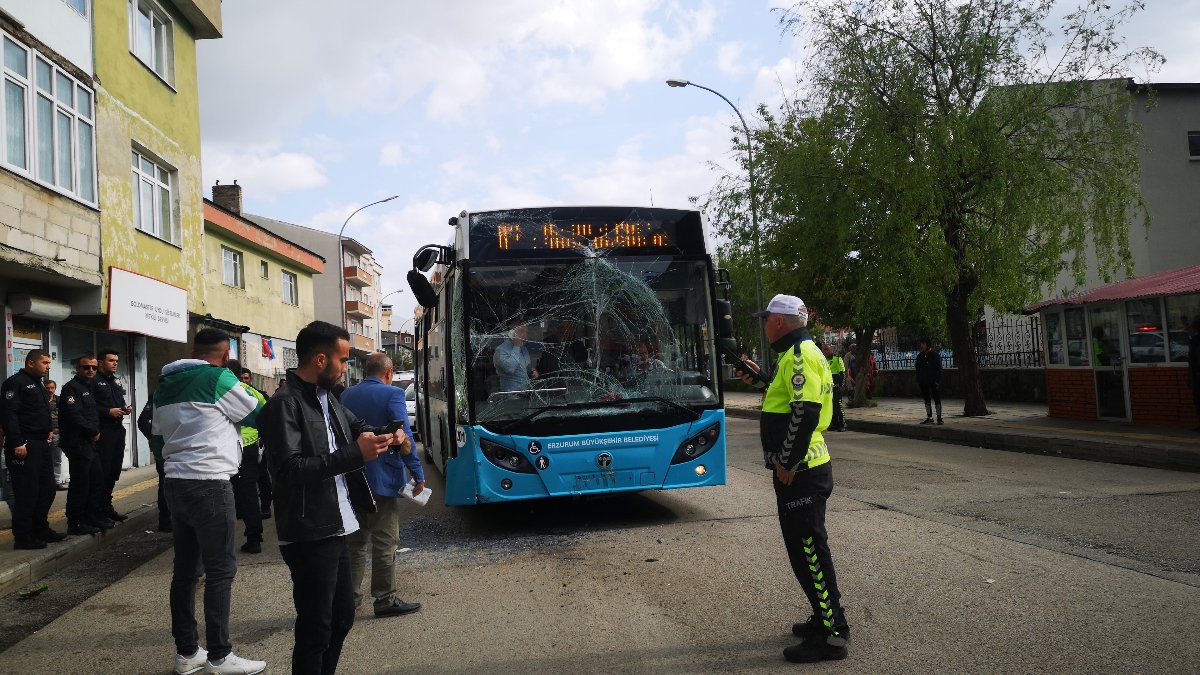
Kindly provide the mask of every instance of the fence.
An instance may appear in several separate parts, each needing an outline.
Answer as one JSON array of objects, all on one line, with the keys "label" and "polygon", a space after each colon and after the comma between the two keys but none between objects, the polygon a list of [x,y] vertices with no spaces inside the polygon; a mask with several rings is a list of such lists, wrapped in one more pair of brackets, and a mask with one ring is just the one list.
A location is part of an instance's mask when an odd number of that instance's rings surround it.
[{"label": "fence", "polygon": [[[975,325],[972,332],[976,347],[977,361],[981,368],[1041,368],[1044,364],[1040,318],[1036,316],[1025,317],[999,315],[988,321],[981,321]],[[917,342],[923,333],[918,329],[906,327],[881,330],[873,346],[878,367],[882,370],[910,370],[914,368],[917,354]],[[955,368],[954,355],[948,346],[939,345],[944,368]]]}]

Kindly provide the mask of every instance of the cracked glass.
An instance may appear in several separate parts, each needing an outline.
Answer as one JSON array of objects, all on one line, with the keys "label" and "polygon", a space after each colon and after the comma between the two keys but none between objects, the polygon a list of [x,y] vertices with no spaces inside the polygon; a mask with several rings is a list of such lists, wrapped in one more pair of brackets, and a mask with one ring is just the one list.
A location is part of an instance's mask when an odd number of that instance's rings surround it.
[{"label": "cracked glass", "polygon": [[[481,213],[470,216],[471,256],[465,267],[465,285],[454,289],[454,306],[468,327],[460,353],[468,356],[456,364],[456,381],[469,385],[455,394],[468,397],[477,423],[518,423],[537,417],[596,417],[653,412],[690,418],[696,410],[719,405],[713,380],[718,369],[712,342],[710,278],[697,213],[681,211],[564,208]],[[673,222],[680,213],[694,220]]]}]

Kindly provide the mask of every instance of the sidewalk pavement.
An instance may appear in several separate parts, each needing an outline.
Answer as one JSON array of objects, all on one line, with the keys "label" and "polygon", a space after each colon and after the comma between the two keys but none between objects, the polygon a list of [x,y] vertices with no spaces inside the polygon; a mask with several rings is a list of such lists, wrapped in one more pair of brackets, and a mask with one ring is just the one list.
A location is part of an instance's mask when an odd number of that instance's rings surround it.
[{"label": "sidewalk pavement", "polygon": [[[961,414],[964,402],[960,400],[943,400],[945,425],[920,425],[926,416],[922,399],[876,398],[876,407],[846,408],[848,430],[978,447],[1185,471],[1200,471],[1200,433],[1179,428],[1139,426],[1117,422],[1074,420],[1049,417],[1045,404],[989,402],[990,415],[983,417],[966,417]],[[725,392],[727,415],[757,419],[762,394]]]},{"label": "sidewalk pavement", "polygon": [[[34,583],[54,572],[129,534],[157,527],[157,492],[158,478],[154,465],[124,470],[114,492],[114,508],[129,518],[103,534],[85,536],[71,536],[59,543],[52,543],[44,550],[14,550],[11,526],[11,513],[6,503],[0,501],[0,595],[5,595],[24,586]],[[50,526],[57,531],[65,533],[67,525],[65,518],[66,491],[58,491],[49,516]]]}]

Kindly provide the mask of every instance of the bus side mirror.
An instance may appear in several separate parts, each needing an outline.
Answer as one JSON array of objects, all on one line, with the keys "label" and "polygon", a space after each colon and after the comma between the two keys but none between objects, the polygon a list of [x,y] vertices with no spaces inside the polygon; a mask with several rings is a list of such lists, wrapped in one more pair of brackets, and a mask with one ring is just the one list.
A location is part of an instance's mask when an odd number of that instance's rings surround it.
[{"label": "bus side mirror", "polygon": [[731,360],[735,361],[738,360],[739,352],[738,344],[735,338],[730,337],[726,338],[720,338],[718,341],[718,346],[721,352],[728,356]]},{"label": "bus side mirror", "polygon": [[408,270],[407,277],[409,285],[414,297],[420,305],[426,308],[431,308],[437,305],[437,295],[427,278],[416,269]]},{"label": "bus side mirror", "polygon": [[[414,267],[422,272],[428,272],[437,261],[438,251],[437,247],[424,247],[414,257]],[[410,286],[412,286],[412,279],[410,275]],[[417,293],[414,288],[414,295]]]},{"label": "bus side mirror", "polygon": [[733,320],[731,303],[727,300],[718,299],[714,301],[714,310],[716,326],[716,334],[719,339],[734,338],[735,332]]}]

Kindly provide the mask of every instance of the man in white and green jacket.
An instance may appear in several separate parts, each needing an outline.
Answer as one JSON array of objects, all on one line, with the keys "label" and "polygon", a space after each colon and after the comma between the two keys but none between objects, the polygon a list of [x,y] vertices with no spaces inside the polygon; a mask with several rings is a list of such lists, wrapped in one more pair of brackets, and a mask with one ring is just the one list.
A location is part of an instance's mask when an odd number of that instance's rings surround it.
[{"label": "man in white and green jacket", "polygon": [[[228,631],[232,583],[236,573],[234,497],[230,479],[237,471],[242,457],[240,425],[254,425],[262,404],[243,389],[236,375],[224,367],[229,358],[229,336],[217,329],[203,329],[195,335],[192,357],[165,365],[154,399],[151,447],[162,456],[164,464],[164,493],[171,511],[175,555],[170,594],[172,630],[177,652],[174,672],[182,674],[197,672],[248,675],[264,671],[266,662],[248,660],[233,654]],[[207,651],[200,648],[194,611],[195,590],[202,569],[206,580],[204,595]]]}]

